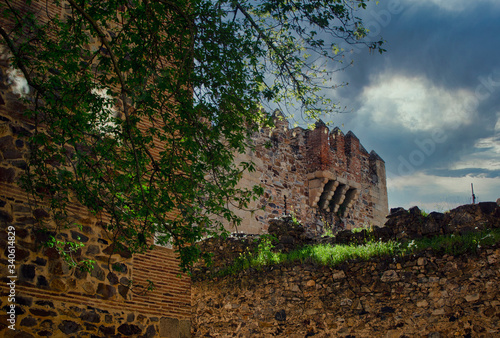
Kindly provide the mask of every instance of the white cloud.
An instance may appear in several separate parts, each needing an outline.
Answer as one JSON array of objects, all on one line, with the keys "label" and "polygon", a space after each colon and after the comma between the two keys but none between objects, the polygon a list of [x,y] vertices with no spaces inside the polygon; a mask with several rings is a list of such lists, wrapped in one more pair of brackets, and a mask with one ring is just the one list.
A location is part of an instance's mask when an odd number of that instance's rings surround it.
[{"label": "white cloud", "polygon": [[469,191],[470,189],[470,184],[475,182],[481,185],[485,188],[489,188],[489,184],[495,184],[499,186],[498,192],[500,189],[500,181],[496,178],[487,178],[479,176],[467,175],[463,177],[446,177],[426,174],[423,172],[418,172],[413,175],[407,176],[400,176],[393,178],[389,178],[388,183],[388,189],[401,190],[409,188],[414,189],[416,193],[435,192],[433,193],[446,191],[451,194],[456,194]]},{"label": "white cloud", "polygon": [[[400,206],[407,208],[416,205],[427,211],[443,211],[451,209],[463,204],[472,203],[471,182],[474,186],[474,190],[478,201],[494,201],[500,197],[500,180],[496,177],[488,177],[484,174],[475,175],[471,174],[461,177],[442,176],[430,175],[422,171],[407,175],[393,175],[388,171],[388,188],[389,200],[391,207]],[[500,170],[500,113],[498,113],[493,136],[485,137],[477,140],[474,145],[474,151],[464,155],[457,161],[448,165],[442,169],[459,170],[475,170],[480,169],[494,171]]]},{"label": "white cloud", "polygon": [[441,211],[450,209],[459,205],[471,202],[471,182],[474,186],[474,191],[479,201],[494,201],[499,197],[498,193],[500,190],[500,180],[497,178],[490,178],[479,175],[469,175],[462,177],[446,177],[426,174],[422,172],[418,172],[413,175],[408,176],[388,177],[388,193],[391,207],[400,206],[407,208],[416,205],[423,209],[431,211],[434,210]]},{"label": "white cloud", "polygon": [[475,113],[468,108],[474,97],[474,93],[461,89],[455,90],[439,87],[424,77],[410,77],[385,73],[370,81],[372,84],[364,89],[361,100],[364,104],[359,113],[371,118],[376,124],[392,126],[396,128],[401,127],[413,131],[425,131],[443,129],[455,129],[471,123]]},{"label": "white cloud", "polygon": [[468,169],[473,169],[500,170],[500,136],[486,138],[476,141],[475,148],[480,150],[482,149],[485,151],[480,151],[465,155],[457,162],[451,164],[449,168],[453,170]]},{"label": "white cloud", "polygon": [[[440,8],[448,11],[457,12],[469,9],[479,4],[484,3],[488,3],[494,5],[498,5],[498,0],[473,0],[475,1],[467,0],[425,0],[421,3],[432,3]],[[412,1],[414,0],[409,0]]]},{"label": "white cloud", "polygon": [[500,163],[498,158],[494,158],[489,154],[478,154],[477,153],[468,155],[465,160],[452,164],[451,167],[452,170],[473,169],[500,170]]}]

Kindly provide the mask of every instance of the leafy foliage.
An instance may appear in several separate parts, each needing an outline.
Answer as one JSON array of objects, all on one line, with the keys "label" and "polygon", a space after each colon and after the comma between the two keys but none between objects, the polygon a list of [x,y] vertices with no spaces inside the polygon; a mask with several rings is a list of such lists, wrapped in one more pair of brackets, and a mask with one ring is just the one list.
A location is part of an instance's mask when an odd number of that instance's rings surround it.
[{"label": "leafy foliage", "polygon": [[79,262],[76,261],[73,254],[74,254],[85,245],[82,243],[75,242],[64,240],[59,240],[52,236],[45,244],[47,247],[56,249],[64,260],[68,263],[69,267],[77,267],[83,271],[91,271],[93,268],[93,266],[96,262],[93,260],[83,260]]},{"label": "leafy foliage", "polygon": [[286,253],[275,250],[271,238],[265,237],[259,240],[259,244],[254,252],[247,252],[241,255],[231,264],[221,271],[217,272],[214,276],[220,276],[233,275],[248,269],[262,269],[267,266],[272,266],[282,264],[301,264],[308,263],[334,267],[352,260],[362,260],[366,261],[378,257],[401,257],[407,255],[413,255],[430,249],[437,254],[459,255],[466,253],[475,253],[480,249],[490,247],[500,242],[500,229],[487,229],[479,232],[471,232],[461,235],[442,235],[429,238],[423,238],[406,242],[390,241],[384,242],[371,239],[360,245],[350,244],[337,245],[325,244],[307,245]]},{"label": "leafy foliage", "polygon": [[334,105],[320,93],[330,83],[332,64],[342,61],[342,51],[338,46],[339,41],[365,44],[382,52],[382,41],[364,42],[367,31],[355,14],[357,10],[365,8],[367,0],[252,1],[242,0],[185,0],[32,1],[20,2],[7,0],[0,5],[2,17],[0,32],[12,65],[23,73],[31,89],[25,101],[29,108],[26,113],[36,125],[30,141],[29,169],[22,183],[37,201],[49,201],[54,220],[60,226],[71,226],[68,206],[77,201],[102,218],[117,248],[124,247],[134,253],[150,248],[152,236],[159,233],[158,242],[172,242],[181,256],[181,265],[185,268],[201,254],[194,243],[204,236],[222,231],[222,221],[238,223],[239,219],[231,212],[230,205],[245,207],[254,195],[263,192],[261,187],[247,190],[235,187],[243,170],[253,170],[253,163],[232,164],[235,152],[243,152],[249,144],[247,137],[259,127],[272,124],[270,117],[262,108],[263,104],[297,104],[305,115],[314,118],[323,112],[334,110]]}]

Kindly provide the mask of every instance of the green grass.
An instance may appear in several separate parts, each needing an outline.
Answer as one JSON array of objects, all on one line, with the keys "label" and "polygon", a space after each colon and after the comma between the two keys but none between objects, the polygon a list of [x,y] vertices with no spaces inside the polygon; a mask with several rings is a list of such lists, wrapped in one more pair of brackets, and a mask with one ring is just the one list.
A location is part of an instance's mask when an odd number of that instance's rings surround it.
[{"label": "green grass", "polygon": [[366,225],[363,226],[358,228],[354,228],[350,230],[353,233],[358,233],[364,231],[362,230],[366,230],[368,233],[372,232],[372,228],[370,226]]},{"label": "green grass", "polygon": [[336,245],[322,244],[311,246],[306,246],[300,249],[293,251],[286,255],[284,255],[282,262],[300,262],[298,263],[313,262],[322,265],[329,265],[334,266],[343,263],[347,261],[356,259],[367,260],[374,257],[389,255],[393,254],[397,251],[397,246],[395,242],[389,242],[385,243],[381,242],[371,242],[363,245],[356,246],[354,245]]},{"label": "green grass", "polygon": [[438,253],[456,255],[477,250],[481,248],[493,245],[500,242],[500,229],[488,230],[490,229],[477,232],[472,232],[462,235],[450,235],[438,236],[431,238],[426,238],[419,240],[414,240],[406,243],[407,248],[412,252],[424,250],[429,248]]},{"label": "green grass", "polygon": [[500,229],[479,231],[460,235],[445,235],[404,242],[398,242],[394,241],[384,242],[369,240],[363,245],[332,245],[328,244],[308,245],[287,253],[273,251],[275,239],[270,236],[263,237],[255,252],[245,252],[229,266],[215,274],[221,276],[236,274],[244,270],[251,268],[259,270],[266,266],[282,264],[296,264],[311,263],[329,266],[335,266],[353,260],[368,260],[378,257],[400,257],[406,255],[415,254],[424,250],[431,249],[438,254],[458,255],[468,252],[475,252],[479,249],[493,245],[500,242]]},{"label": "green grass", "polygon": [[425,217],[429,216],[429,213],[424,210],[421,210],[421,214],[424,218]]}]

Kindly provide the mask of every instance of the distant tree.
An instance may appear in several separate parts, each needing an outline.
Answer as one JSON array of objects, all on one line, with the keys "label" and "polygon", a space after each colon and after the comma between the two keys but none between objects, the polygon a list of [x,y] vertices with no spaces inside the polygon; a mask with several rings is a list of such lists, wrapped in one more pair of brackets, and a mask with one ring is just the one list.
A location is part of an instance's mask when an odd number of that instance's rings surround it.
[{"label": "distant tree", "polygon": [[[107,228],[116,243],[136,253],[148,249],[154,233],[161,233],[160,242],[172,242],[180,254],[182,268],[188,267],[200,254],[195,242],[204,236],[222,231],[222,219],[237,223],[238,219],[230,210],[229,205],[245,206],[263,188],[248,190],[236,188],[241,171],[254,169],[252,163],[233,164],[234,152],[243,152],[248,145],[248,137],[258,126],[269,125],[271,120],[262,105],[294,105],[306,116],[315,119],[320,113],[334,111],[334,106],[322,93],[323,87],[330,85],[331,71],[337,69],[344,52],[339,43],[362,44],[382,52],[382,41],[364,41],[367,31],[355,12],[365,8],[368,0],[219,0],[211,0],[15,1],[5,0],[0,6],[2,17],[0,35],[12,67],[21,71],[30,87],[30,92],[24,99],[29,108],[26,112],[36,126],[30,140],[29,166],[22,183],[35,199],[49,201],[53,218],[59,226],[68,225],[68,205],[75,198],[96,215],[107,215]],[[54,8],[62,8],[63,16],[54,15]]]}]

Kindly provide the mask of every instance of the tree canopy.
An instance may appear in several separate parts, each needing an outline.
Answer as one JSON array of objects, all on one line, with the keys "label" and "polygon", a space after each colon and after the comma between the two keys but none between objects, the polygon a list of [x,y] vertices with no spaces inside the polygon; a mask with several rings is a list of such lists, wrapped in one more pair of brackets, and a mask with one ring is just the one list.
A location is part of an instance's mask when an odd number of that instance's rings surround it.
[{"label": "tree canopy", "polygon": [[22,185],[38,200],[49,201],[53,218],[59,226],[68,226],[68,207],[75,199],[97,215],[106,215],[106,226],[114,241],[134,252],[146,251],[156,233],[160,242],[172,242],[179,253],[184,269],[200,255],[195,243],[204,236],[221,232],[223,221],[238,222],[229,205],[244,206],[263,189],[257,186],[252,190],[237,189],[236,185],[243,170],[252,170],[253,163],[233,164],[234,155],[249,146],[249,135],[259,127],[273,124],[265,106],[292,105],[306,116],[314,119],[321,113],[334,111],[334,105],[322,94],[324,88],[331,85],[331,72],[343,66],[343,44],[362,44],[382,52],[382,41],[365,41],[368,33],[356,12],[366,8],[368,0],[187,0],[29,1],[25,2],[6,0],[0,6],[3,18],[0,29],[3,44],[13,67],[22,72],[31,90],[24,98],[35,128],[30,140],[29,164]]}]

